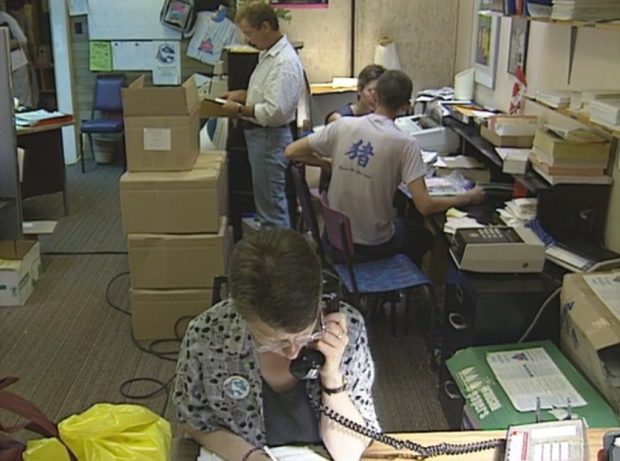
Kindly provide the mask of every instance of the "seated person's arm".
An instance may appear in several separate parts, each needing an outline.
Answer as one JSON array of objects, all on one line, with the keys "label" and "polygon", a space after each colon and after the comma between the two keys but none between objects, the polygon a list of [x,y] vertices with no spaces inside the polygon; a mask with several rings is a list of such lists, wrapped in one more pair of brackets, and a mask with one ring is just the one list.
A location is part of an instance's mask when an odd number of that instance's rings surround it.
[{"label": "seated person's arm", "polygon": [[[241,437],[228,430],[223,428],[210,432],[200,432],[188,424],[182,425],[184,431],[194,439],[197,443],[226,460],[241,460],[254,447]],[[258,450],[250,455],[246,461],[253,461],[268,460],[269,458],[262,450]]]},{"label": "seated person's arm", "polygon": [[436,213],[443,212],[449,208],[477,204],[484,201],[484,192],[480,187],[475,187],[460,195],[449,197],[434,197],[429,195],[425,184],[424,177],[419,177],[408,184],[408,188],[412,196],[412,199],[417,209],[422,215],[427,216]]},{"label": "seated person's arm", "polygon": [[328,124],[337,120],[343,116],[339,113],[340,112],[335,111],[329,114],[328,114],[325,120],[325,124]]},{"label": "seated person's arm", "polygon": [[329,170],[331,167],[331,160],[316,154],[311,146],[307,137],[305,137],[294,142],[285,148],[285,154],[288,159],[298,161],[305,164],[320,167]]},{"label": "seated person's arm", "polygon": [[[324,405],[350,420],[378,431],[379,429],[372,396],[372,387],[374,379],[374,366],[368,346],[366,331],[362,317],[358,312],[349,312],[357,322],[347,324],[346,315],[342,312],[326,316],[327,332],[339,331],[339,324],[349,331],[343,332],[352,344],[348,344],[342,357],[342,350],[329,347],[329,343],[334,340],[333,333],[328,333],[324,339],[320,341],[317,347],[327,358],[321,373],[321,382],[323,387],[336,388],[342,385],[344,376],[347,380],[347,389],[343,392],[329,395],[323,392],[322,399]],[[359,460],[371,440],[346,428],[324,415],[321,415],[321,437],[332,458],[337,461],[348,460]]]}]

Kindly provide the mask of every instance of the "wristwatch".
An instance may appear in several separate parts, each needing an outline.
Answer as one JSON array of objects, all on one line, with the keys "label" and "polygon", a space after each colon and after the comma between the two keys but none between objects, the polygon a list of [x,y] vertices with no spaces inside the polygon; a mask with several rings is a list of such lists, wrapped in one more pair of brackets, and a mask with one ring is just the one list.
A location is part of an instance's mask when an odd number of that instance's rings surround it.
[{"label": "wristwatch", "polygon": [[345,376],[343,376],[342,383],[342,385],[336,388],[328,388],[323,386],[322,390],[325,394],[330,395],[341,393],[347,390],[347,384],[348,384],[347,380]]}]

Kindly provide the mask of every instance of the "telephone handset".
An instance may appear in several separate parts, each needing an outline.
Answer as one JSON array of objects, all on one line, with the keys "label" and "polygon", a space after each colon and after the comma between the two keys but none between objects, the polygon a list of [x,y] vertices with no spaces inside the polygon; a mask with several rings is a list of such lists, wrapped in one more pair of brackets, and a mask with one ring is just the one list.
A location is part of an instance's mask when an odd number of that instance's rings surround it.
[{"label": "telephone handset", "polygon": [[[293,376],[299,380],[317,379],[321,368],[325,362],[325,358],[321,352],[311,347],[306,346],[302,348],[297,357],[290,362],[289,370]],[[321,302],[321,307],[324,315],[339,311],[340,299],[334,292],[327,294],[323,294]]]}]

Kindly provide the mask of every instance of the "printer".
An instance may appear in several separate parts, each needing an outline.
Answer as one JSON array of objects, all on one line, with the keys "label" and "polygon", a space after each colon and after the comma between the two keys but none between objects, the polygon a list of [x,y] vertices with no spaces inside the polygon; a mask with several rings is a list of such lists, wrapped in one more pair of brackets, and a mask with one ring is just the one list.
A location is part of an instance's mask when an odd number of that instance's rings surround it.
[{"label": "printer", "polygon": [[395,119],[395,124],[398,129],[416,138],[420,145],[421,149],[442,153],[454,153],[459,151],[460,143],[459,137],[451,128],[443,126],[437,120],[434,114],[424,114],[399,117]]},{"label": "printer", "polygon": [[456,230],[451,242],[449,251],[459,269],[475,272],[490,273],[538,273],[542,271],[545,260],[545,248],[543,243],[531,229],[523,226],[515,227],[499,226],[497,227],[469,228],[461,228]]}]

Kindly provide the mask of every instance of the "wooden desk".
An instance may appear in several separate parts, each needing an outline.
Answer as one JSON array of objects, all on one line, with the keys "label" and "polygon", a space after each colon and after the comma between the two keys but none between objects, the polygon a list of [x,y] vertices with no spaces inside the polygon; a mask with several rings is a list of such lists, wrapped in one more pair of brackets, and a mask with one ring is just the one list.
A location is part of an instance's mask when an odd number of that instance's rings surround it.
[{"label": "wooden desk", "polygon": [[68,197],[66,189],[66,178],[62,137],[62,127],[72,125],[73,121],[51,124],[47,124],[31,127],[21,127],[16,129],[17,145],[25,150],[21,188],[22,199],[59,192],[63,192],[63,203],[65,214],[68,214]]},{"label": "wooden desk", "polygon": [[[496,438],[502,438],[506,435],[504,431],[463,431],[459,432],[443,432],[411,433],[391,434],[395,437],[413,441],[425,446],[446,442],[459,444],[479,441]],[[173,443],[171,461],[194,461],[199,451],[198,445],[193,440],[185,439],[175,439]],[[373,460],[379,457],[385,459],[400,460],[411,459],[404,457],[410,453],[396,450],[377,442],[369,447],[362,459],[368,461]],[[456,456],[440,456],[429,459],[439,461],[491,461],[503,459],[503,454],[498,450],[492,451],[486,451]],[[589,461],[597,461],[597,452],[602,448],[602,439],[606,429],[588,429]]]}]

